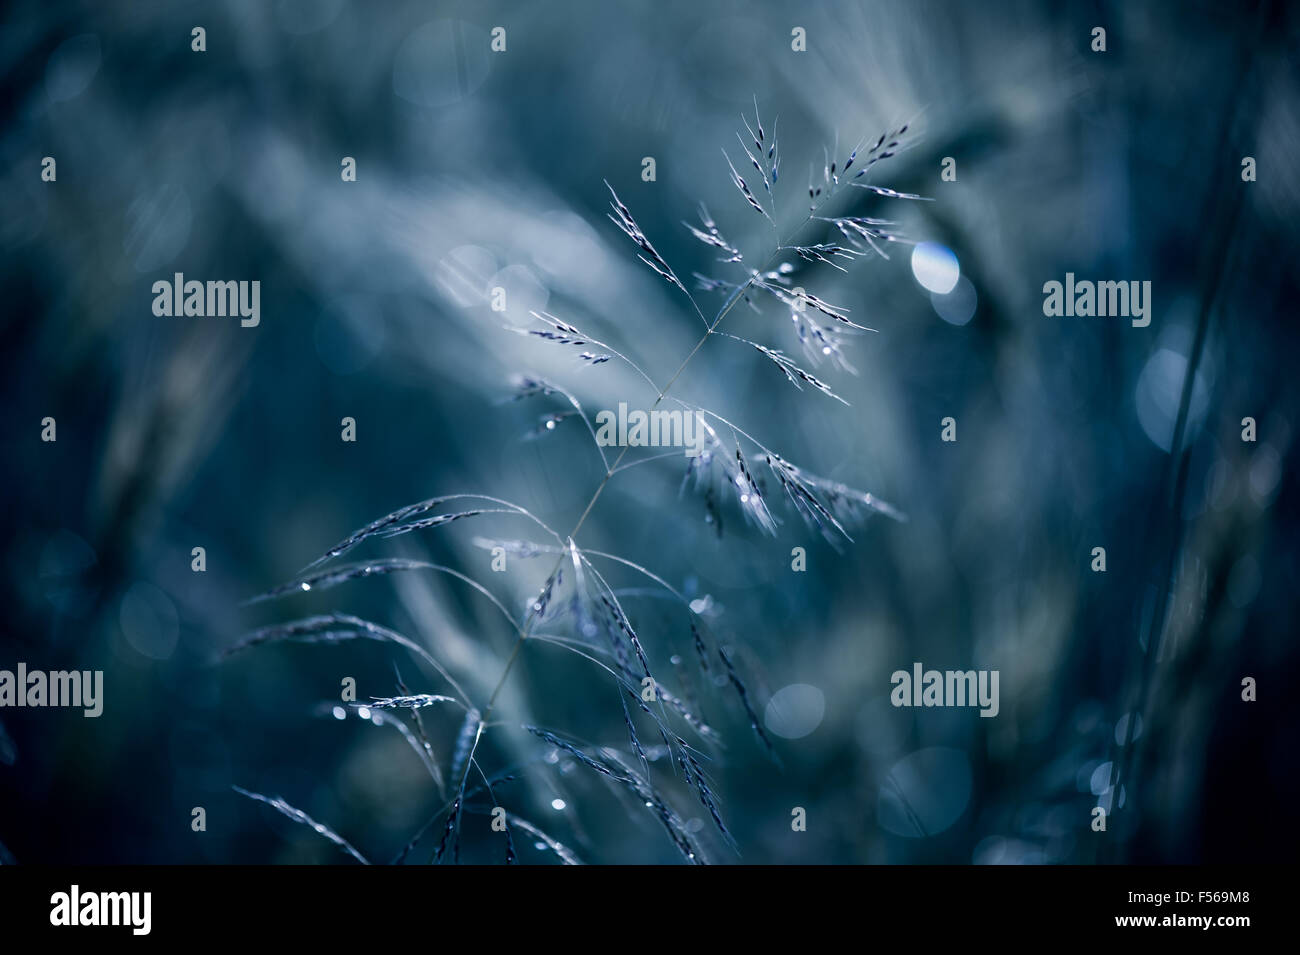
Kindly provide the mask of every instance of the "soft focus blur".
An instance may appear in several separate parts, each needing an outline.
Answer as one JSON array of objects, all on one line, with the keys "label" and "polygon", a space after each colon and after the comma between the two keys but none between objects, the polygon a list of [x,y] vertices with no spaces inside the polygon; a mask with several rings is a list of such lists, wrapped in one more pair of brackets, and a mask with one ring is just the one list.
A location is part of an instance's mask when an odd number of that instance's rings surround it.
[{"label": "soft focus blur", "polygon": [[[909,515],[905,524],[876,516],[836,550],[776,502],[778,536],[764,537],[727,502],[719,539],[675,456],[616,474],[584,523],[577,543],[642,563],[704,608],[741,669],[777,759],[766,754],[732,691],[698,676],[683,617],[634,574],[610,573],[666,683],[687,690],[725,739],[707,765],[739,855],[722,845],[698,800],[662,761],[651,770],[716,863],[999,863],[1244,861],[1272,857],[1297,798],[1295,458],[1297,256],[1300,8],[1249,4],[958,2],[364,3],[354,0],[9,4],[0,30],[4,443],[2,668],[103,669],[106,706],[97,720],[74,709],[0,709],[0,858],[22,862],[348,862],[334,846],[230,788],[282,796],[378,860],[389,859],[443,802],[401,734],[333,707],[348,676],[364,698],[396,694],[394,665],[414,693],[447,689],[412,657],[386,644],[278,645],[218,656],[252,627],[337,609],[410,633],[448,665],[481,706],[500,675],[514,636],[488,602],[447,576],[400,574],[243,608],[365,522],[435,494],[476,491],[519,502],[562,533],[574,526],[604,473],[587,434],[575,419],[525,441],[560,400],[508,401],[514,375],[546,376],[594,408],[647,407],[656,395],[616,361],[589,368],[564,348],[514,333],[542,308],[604,340],[665,383],[700,337],[700,318],[607,218],[607,179],[678,274],[736,275],[682,227],[702,201],[748,260],[765,261],[774,233],[733,188],[721,148],[740,158],[741,114],[777,117],[783,162],[776,219],[783,237],[807,214],[806,169],[909,121],[921,135],[872,178],[933,203],[844,195],[840,211],[893,218],[918,243],[837,270],[796,260],[798,283],[879,331],[851,339],[853,374],[816,369],[851,406],[791,386],[750,347],[710,339],[673,387],[812,472],[875,493]],[[599,669],[553,646],[525,646],[479,756],[487,773],[518,772],[494,796],[592,862],[676,862],[672,845],[646,810],[517,728],[524,721],[628,752],[618,693]],[[366,546],[365,556],[409,556],[461,568],[521,612],[550,563],[516,559],[499,575],[475,537],[528,538],[528,522],[497,514]],[[261,281],[261,322],[154,316],[151,284],[179,272],[188,278]],[[999,670],[1001,712],[890,706],[891,672],[925,668]],[[1152,319],[1045,317],[1043,283],[1077,279],[1151,281]],[[771,301],[733,311],[722,328],[800,356],[788,314]],[[469,815],[462,859],[501,861],[484,815]],[[424,711],[444,773],[459,724],[454,711]],[[520,836],[521,862],[556,861]],[[791,571],[791,548],[807,548],[807,572]],[[1111,811],[1106,833],[1091,829],[1096,805]],[[341,181],[341,158],[356,158],[357,182]],[[356,443],[339,440],[344,416],[357,420]],[[192,27],[205,27],[207,52],[191,51]],[[44,417],[57,419],[57,442],[40,440]],[[191,831],[192,808],[206,808],[207,831]],[[57,181],[41,181],[44,156],[57,159]],[[693,292],[710,317],[723,296]]]}]

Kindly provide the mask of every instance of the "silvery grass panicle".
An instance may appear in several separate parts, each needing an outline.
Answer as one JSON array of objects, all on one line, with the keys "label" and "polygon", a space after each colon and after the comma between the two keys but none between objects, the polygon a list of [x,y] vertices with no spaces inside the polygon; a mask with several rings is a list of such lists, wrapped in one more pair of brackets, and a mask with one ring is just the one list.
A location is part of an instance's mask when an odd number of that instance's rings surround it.
[{"label": "silvery grass panicle", "polygon": [[[636,575],[678,607],[691,647],[673,663],[692,658],[705,677],[702,686],[729,687],[764,750],[773,751],[737,660],[712,636],[707,613],[655,571],[618,555],[579,546],[578,535],[606,485],[622,470],[669,456],[653,453],[625,463],[630,444],[610,458],[588,413],[572,390],[537,377],[518,380],[513,400],[562,398],[565,410],[548,414],[532,437],[542,437],[572,417],[582,419],[605,471],[575,527],[561,535],[530,510],[506,500],[482,494],[450,494],[403,507],[352,532],[309,564],[297,578],[252,599],[263,601],[379,575],[432,572],[453,578],[488,600],[513,638],[512,648],[488,698],[476,701],[430,650],[387,626],[333,611],[270,626],[251,633],[227,652],[273,641],[334,642],[363,639],[398,645],[425,665],[437,679],[413,694],[398,675],[397,694],[361,704],[373,723],[396,726],[423,763],[441,796],[442,806],[391,861],[404,861],[427,836],[437,833],[429,861],[458,861],[466,815],[491,815],[508,863],[517,861],[513,829],[567,865],[579,862],[578,854],[523,817],[502,807],[494,790],[518,775],[515,770],[492,776],[481,760],[484,737],[501,729],[491,718],[522,649],[528,643],[545,643],[582,658],[617,695],[627,751],[585,743],[570,731],[527,724],[520,728],[550,753],[570,760],[643,805],[684,861],[707,862],[705,846],[677,809],[680,798],[698,800],[722,843],[735,850],[706,766],[720,741],[686,690],[660,675],[651,658],[666,657],[667,635],[647,640],[605,575],[612,569]],[[835,198],[858,189],[885,200],[921,200],[867,181],[874,166],[903,148],[908,126],[860,143],[844,156],[826,150],[819,174],[809,177],[810,211],[783,241],[779,235],[775,205],[785,183],[776,122],[766,127],[755,104],[754,118],[742,117],[740,167],[724,147],[728,172],[739,197],[777,236],[765,261],[750,263],[700,203],[697,225],[682,223],[693,237],[718,253],[719,275],[694,274],[696,290],[722,298],[711,317],[638,224],[634,214],[608,182],[611,221],[636,245],[641,261],[679,292],[705,328],[702,336],[666,383],[658,385],[634,359],[570,322],[547,313],[535,311],[536,328],[514,329],[542,343],[571,350],[584,375],[614,361],[628,368],[654,395],[652,410],[667,402],[698,427],[698,451],[688,458],[682,485],[702,497],[705,519],[722,535],[724,511],[735,508],[764,534],[777,534],[776,500],[780,496],[805,524],[833,543],[851,542],[850,530],[874,513],[904,521],[902,513],[876,496],[806,472],[732,421],[669,393],[709,338],[746,345],[794,387],[848,403],[806,366],[854,373],[844,352],[851,337],[871,330],[851,320],[848,312],[793,283],[803,267],[825,265],[842,270],[903,240],[887,218],[828,214]],[[536,539],[475,538],[475,545],[518,559],[545,561],[549,568],[540,589],[521,614],[514,613],[481,581],[454,567],[400,557],[336,563],[361,545],[490,515],[514,518],[536,531]],[[729,313],[741,302],[759,313],[768,302],[785,314],[803,365],[777,341],[761,342],[719,330]],[[365,857],[342,838],[283,800],[240,790],[312,828],[358,860]],[[433,707],[459,711],[457,735],[436,747],[420,714]],[[811,227],[824,233],[817,242],[800,243]],[[661,776],[680,780],[671,793]]]}]

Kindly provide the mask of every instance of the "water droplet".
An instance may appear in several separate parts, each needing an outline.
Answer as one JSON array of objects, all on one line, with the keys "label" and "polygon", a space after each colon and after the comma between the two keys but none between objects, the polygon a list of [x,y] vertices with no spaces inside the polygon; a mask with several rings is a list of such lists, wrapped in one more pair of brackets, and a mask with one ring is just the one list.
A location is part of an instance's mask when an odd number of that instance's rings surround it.
[{"label": "water droplet", "polygon": [[711,613],[714,602],[711,594],[706,594],[699,598],[693,599],[690,603],[690,608],[692,612],[698,615],[705,615]]}]

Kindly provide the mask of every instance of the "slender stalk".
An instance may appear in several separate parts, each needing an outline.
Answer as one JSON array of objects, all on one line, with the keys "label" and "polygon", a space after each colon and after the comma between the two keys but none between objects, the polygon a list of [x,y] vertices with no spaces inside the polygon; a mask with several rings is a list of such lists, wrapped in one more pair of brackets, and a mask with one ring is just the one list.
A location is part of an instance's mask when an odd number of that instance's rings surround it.
[{"label": "slender stalk", "polygon": [[[1170,608],[1171,595],[1176,586],[1176,566],[1185,542],[1182,514],[1191,457],[1190,414],[1196,379],[1211,325],[1217,311],[1231,246],[1244,202],[1239,194],[1225,193],[1212,178],[1208,191],[1206,221],[1217,222],[1204,255],[1204,281],[1195,336],[1186,362],[1176,420],[1161,482],[1165,508],[1162,516],[1167,533],[1153,532],[1154,547],[1161,550],[1158,581],[1164,590],[1154,606],[1137,665],[1137,686],[1126,712],[1125,734],[1112,748],[1108,814],[1118,809],[1121,788],[1135,801],[1140,760],[1137,752],[1136,723],[1151,720],[1147,708],[1150,702]],[[1259,6],[1250,36],[1238,49],[1241,67],[1227,96],[1216,139],[1220,153],[1230,145],[1233,124],[1239,120],[1242,102],[1274,4],[1267,0]],[[1134,829],[1130,824],[1100,853],[1110,858],[1121,856]]]}]

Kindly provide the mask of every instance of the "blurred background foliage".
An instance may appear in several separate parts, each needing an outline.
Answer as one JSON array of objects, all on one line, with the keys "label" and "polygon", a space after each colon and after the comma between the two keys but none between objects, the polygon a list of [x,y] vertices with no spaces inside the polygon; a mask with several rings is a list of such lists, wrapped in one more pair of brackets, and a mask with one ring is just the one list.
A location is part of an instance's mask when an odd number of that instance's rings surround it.
[{"label": "blurred background foliage", "polygon": [[[804,467],[893,501],[910,521],[871,520],[840,553],[787,517],[776,539],[763,538],[728,507],[719,540],[672,458],[617,475],[578,540],[642,563],[714,610],[713,628],[737,656],[780,759],[767,758],[728,690],[683,676],[726,741],[709,766],[740,856],[718,844],[697,801],[654,767],[716,862],[1215,862],[1269,857],[1295,803],[1295,330],[1298,106],[1295,7],[1180,3],[773,3],[360,3],[355,0],[58,4],[9,2],[0,31],[4,442],[2,667],[104,669],[106,711],[0,711],[0,838],[6,857],[29,862],[347,862],[329,843],[231,792],[231,784],[281,796],[384,860],[442,804],[417,758],[392,729],[318,715],[351,675],[365,697],[393,694],[395,662],[414,693],[444,689],[413,660],[382,644],[271,647],[216,659],[246,629],[293,615],[345,609],[415,635],[481,699],[491,690],[513,637],[484,602],[450,580],[403,574],[244,610],[240,601],[286,579],[350,530],[402,505],[443,493],[477,490],[519,502],[562,531],[575,523],[602,473],[578,423],[522,441],[554,403],[507,402],[512,374],[537,373],[573,389],[591,409],[654,399],[616,364],[582,367],[564,350],[505,331],[542,307],[610,342],[663,382],[699,336],[698,318],[605,218],[607,178],[680,276],[723,269],[682,227],[701,199],[746,254],[765,255],[773,233],[734,193],[721,155],[754,99],[781,124],[783,233],[803,216],[804,164],[910,120],[923,133],[876,181],[937,199],[921,205],[848,197],[845,211],[899,217],[907,234],[951,248],[964,276],[955,298],[930,295],[911,275],[907,251],[848,268],[803,267],[799,280],[880,332],[853,341],[854,377],[821,370],[851,407],[789,388],[750,348],[711,340],[676,386]],[[650,816],[513,726],[531,721],[597,744],[628,748],[614,689],[582,661],[531,645],[513,674],[482,758],[490,772],[523,767],[497,798],[595,862],[673,862],[672,846]],[[458,565],[522,609],[547,569],[522,560],[498,576],[474,537],[525,537],[522,522],[490,516],[366,550]],[[154,318],[150,285],[179,271],[191,278],[261,280],[262,324]],[[892,708],[889,674],[916,661],[941,669],[998,668],[1002,711]],[[1044,318],[1041,286],[1070,270],[1080,278],[1153,281],[1153,322]],[[658,664],[691,651],[683,623],[663,601],[632,599],[633,617]],[[729,315],[727,329],[797,354],[788,317],[772,305]],[[469,818],[463,859],[500,861],[484,819]],[[445,760],[459,721],[430,712],[429,731]],[[1183,441],[1173,440],[1190,357],[1195,368]],[[1089,831],[1095,804],[1117,808],[1106,835]],[[1240,701],[1242,676],[1260,680],[1258,704]],[[808,548],[808,573],[790,572],[791,547]],[[57,418],[58,443],[41,444],[38,421]],[[507,52],[490,53],[488,30],[507,27]],[[358,182],[340,182],[340,157],[357,158]],[[338,440],[342,416],[358,420],[357,443]],[[488,289],[506,288],[508,312],[490,311]],[[207,548],[207,573],[190,572],[191,547]],[[942,417],[958,420],[957,443],[939,442]],[[45,155],[57,157],[57,184],[38,179]],[[1089,571],[1092,547],[1107,548],[1107,573]],[[791,27],[807,29],[808,52],[791,52]],[[1258,182],[1240,181],[1244,155],[1258,160]],[[194,25],[207,29],[207,53],[189,49]],[[207,808],[207,832],[190,831],[193,806]],[[939,181],[942,157],[956,158],[957,181]],[[1258,420],[1258,442],[1239,439],[1246,415]],[[794,806],[807,808],[807,832],[790,831]],[[657,182],[640,180],[644,156],[656,157]],[[555,861],[522,841],[522,861]],[[1109,49],[1088,49],[1099,24]]]}]

